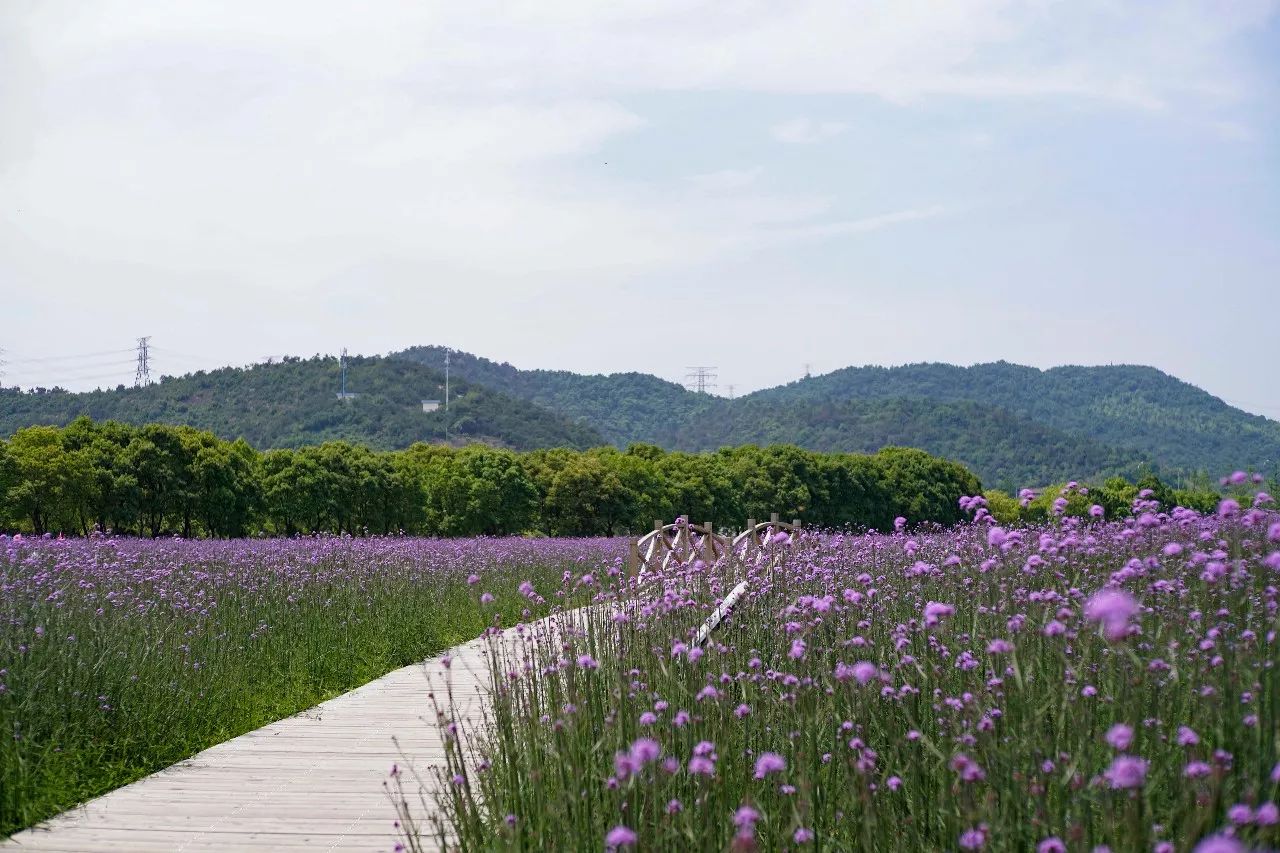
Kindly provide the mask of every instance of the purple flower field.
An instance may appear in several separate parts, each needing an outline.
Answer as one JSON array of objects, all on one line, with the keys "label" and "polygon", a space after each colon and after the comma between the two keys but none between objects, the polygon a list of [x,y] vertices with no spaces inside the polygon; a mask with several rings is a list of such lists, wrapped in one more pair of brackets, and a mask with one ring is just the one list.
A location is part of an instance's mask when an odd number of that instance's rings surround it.
[{"label": "purple flower field", "polygon": [[[464,849],[760,850],[1237,851],[1280,847],[1280,678],[1276,672],[1280,569],[1280,515],[1260,492],[1223,501],[1216,515],[1157,505],[1143,494],[1125,520],[1058,516],[1041,526],[1006,529],[993,521],[981,497],[964,500],[974,522],[948,531],[858,535],[807,534],[741,563],[675,565],[643,580],[576,575],[557,586],[531,585],[525,594],[588,589],[599,605],[506,647],[493,674],[494,700],[483,719],[451,719],[449,707],[440,709],[451,734],[449,765],[438,770],[446,786],[427,816],[408,791],[398,806],[411,849],[428,836],[454,839]],[[747,579],[748,593],[704,647],[693,643],[697,628],[733,584]]]},{"label": "purple flower field", "polygon": [[474,539],[470,540],[317,538],[284,540],[192,541],[23,539],[0,536],[0,834],[6,834],[244,732],[283,717],[477,635],[496,622],[540,615],[556,602],[531,601],[518,592],[522,581],[554,586],[567,571],[575,575],[613,566],[625,551],[621,540]]}]

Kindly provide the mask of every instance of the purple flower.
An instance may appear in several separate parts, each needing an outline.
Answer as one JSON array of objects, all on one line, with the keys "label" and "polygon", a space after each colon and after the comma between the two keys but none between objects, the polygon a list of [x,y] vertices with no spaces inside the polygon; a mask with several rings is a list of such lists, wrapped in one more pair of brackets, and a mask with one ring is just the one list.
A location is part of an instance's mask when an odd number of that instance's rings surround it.
[{"label": "purple flower", "polygon": [[736,828],[741,832],[750,832],[754,830],[754,827],[760,816],[756,810],[748,805],[743,805],[736,810],[733,818],[733,822]]},{"label": "purple flower", "polygon": [[1062,840],[1057,837],[1050,837],[1041,841],[1037,846],[1037,853],[1067,853],[1067,849]]},{"label": "purple flower", "polygon": [[930,627],[935,626],[940,623],[943,618],[954,614],[955,608],[951,605],[935,601],[928,601],[924,607],[923,612],[926,626]]},{"label": "purple flower", "polygon": [[876,665],[867,661],[861,661],[853,665],[852,670],[852,675],[859,685],[865,685],[873,679],[877,677],[879,672]]},{"label": "purple flower", "polygon": [[1255,823],[1261,826],[1273,826],[1280,822],[1280,810],[1275,803],[1269,802],[1265,802],[1258,806],[1254,816]]},{"label": "purple flower", "polygon": [[483,604],[488,604],[494,602],[494,596],[488,592],[484,592],[480,597],[480,602]]},{"label": "purple flower", "polygon": [[784,771],[786,767],[786,762],[783,757],[775,753],[769,752],[765,752],[759,756],[755,763],[754,779],[762,779],[771,773]]},{"label": "purple flower", "polygon": [[751,707],[744,703],[737,706],[734,711],[735,716],[740,719],[744,718],[750,715],[751,711]]},{"label": "purple flower", "polygon": [[806,645],[803,639],[796,638],[791,645],[788,655],[791,659],[796,660],[803,658],[806,650]]},{"label": "purple flower", "polygon": [[815,836],[814,832],[810,829],[802,827],[796,829],[793,838],[796,844],[803,844],[813,840]]},{"label": "purple flower", "polygon": [[1192,761],[1187,764],[1184,769],[1184,775],[1188,778],[1194,779],[1208,776],[1212,771],[1211,766],[1203,761]]},{"label": "purple flower", "polygon": [[1121,723],[1117,723],[1108,730],[1105,737],[1106,742],[1113,748],[1119,751],[1127,750],[1132,743],[1134,731],[1131,726]]},{"label": "purple flower", "polygon": [[584,669],[593,670],[598,668],[600,663],[588,654],[584,654],[579,656],[577,660],[578,666]]},{"label": "purple flower", "polygon": [[959,839],[959,846],[965,850],[976,850],[980,849],[985,845],[986,837],[986,831],[984,827],[972,828],[962,833]]},{"label": "purple flower", "polygon": [[1227,817],[1230,822],[1238,826],[1252,823],[1254,819],[1254,813],[1251,807],[1246,804],[1238,803],[1229,808],[1227,812]]},{"label": "purple flower", "polygon": [[715,764],[711,759],[703,756],[694,756],[689,760],[688,767],[688,772],[692,775],[697,775],[714,776],[715,772]]},{"label": "purple flower", "polygon": [[1194,849],[1192,853],[1246,853],[1246,847],[1236,839],[1225,835],[1214,835],[1201,840]]},{"label": "purple flower", "polygon": [[1122,638],[1128,634],[1129,621],[1139,610],[1139,606],[1135,599],[1126,592],[1115,588],[1105,588],[1096,592],[1085,604],[1085,616],[1091,620],[1101,622],[1107,638],[1114,641]]},{"label": "purple flower", "polygon": [[661,754],[661,745],[653,738],[642,737],[633,742],[630,749],[630,756],[634,764],[639,767],[657,760]]},{"label": "purple flower", "polygon": [[953,770],[958,773],[961,779],[966,782],[980,781],[985,778],[985,770],[976,762],[963,753],[959,753],[952,758],[950,765]]},{"label": "purple flower", "polygon": [[672,815],[677,814],[683,811],[683,806],[680,800],[672,798],[667,804],[665,809],[667,814]]},{"label": "purple flower", "polygon": [[1013,644],[1006,640],[998,638],[991,641],[987,647],[988,654],[1005,654],[1013,651],[1014,647]]},{"label": "purple flower", "polygon": [[625,847],[634,845],[637,840],[637,836],[635,832],[629,828],[623,825],[617,825],[607,833],[605,840],[607,848],[619,849]]},{"label": "purple flower", "polygon": [[1180,726],[1177,731],[1176,740],[1177,744],[1181,746],[1187,746],[1199,744],[1200,739],[1196,732],[1187,726]]},{"label": "purple flower", "polygon": [[1127,789],[1140,787],[1144,784],[1147,767],[1147,762],[1140,758],[1122,755],[1115,758],[1110,766],[1103,774],[1112,789]]}]

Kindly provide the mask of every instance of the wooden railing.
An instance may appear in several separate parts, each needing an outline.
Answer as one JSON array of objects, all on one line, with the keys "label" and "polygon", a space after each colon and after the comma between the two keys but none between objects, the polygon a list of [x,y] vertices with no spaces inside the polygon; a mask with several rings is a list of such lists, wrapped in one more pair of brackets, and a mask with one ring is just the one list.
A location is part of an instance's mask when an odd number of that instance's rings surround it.
[{"label": "wooden railing", "polygon": [[[647,582],[647,575],[666,569],[674,562],[688,566],[699,560],[706,565],[725,564],[730,572],[736,573],[741,564],[763,553],[772,554],[775,561],[781,560],[784,547],[794,544],[803,528],[798,518],[789,523],[781,521],[778,513],[773,513],[767,523],[748,518],[746,529],[732,537],[717,533],[711,521],[696,525],[683,518],[669,524],[655,519],[653,530],[631,543],[628,558],[629,576],[636,578],[637,587]],[[698,630],[694,642],[701,646],[747,590],[747,581],[741,579],[717,605],[714,611]]]},{"label": "wooden railing", "polygon": [[746,529],[732,537],[716,532],[714,525],[710,520],[700,525],[681,518],[670,524],[655,519],[654,529],[631,544],[628,561],[631,576],[638,576],[668,567],[673,561],[687,564],[699,559],[709,565],[729,556],[745,559],[766,548],[778,533],[786,533],[788,543],[803,529],[800,520],[795,518],[791,523],[780,521],[779,513],[772,513],[770,521],[757,523],[755,519],[748,519]]}]

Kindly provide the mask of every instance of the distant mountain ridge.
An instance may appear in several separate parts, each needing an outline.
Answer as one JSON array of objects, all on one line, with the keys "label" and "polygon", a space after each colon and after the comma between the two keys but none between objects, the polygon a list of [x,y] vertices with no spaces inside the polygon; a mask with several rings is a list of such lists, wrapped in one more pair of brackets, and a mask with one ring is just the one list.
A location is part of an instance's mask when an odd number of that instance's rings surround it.
[{"label": "distant mountain ridge", "polygon": [[[850,367],[749,394],[735,400],[696,394],[674,383],[641,373],[584,376],[565,371],[523,370],[468,354],[452,352],[458,374],[596,427],[611,443],[649,442],[672,449],[709,450],[726,444],[788,442],[819,450],[866,450],[893,443],[917,447],[968,464],[988,484],[1039,485],[1068,478],[1134,474],[1147,466],[1176,477],[1199,472],[1214,476],[1245,466],[1274,471],[1280,464],[1280,423],[1241,411],[1197,387],[1151,367],[1128,365],[1039,369],[1001,361],[969,367],[924,363],[893,367]],[[397,355],[427,364],[443,363],[445,348],[416,346]]]},{"label": "distant mountain ridge", "polygon": [[[1033,368],[1002,362],[965,367],[941,364],[846,368],[732,399],[700,394],[649,374],[580,375],[568,371],[524,370],[464,352],[423,345],[388,356],[349,359],[348,388],[361,396],[344,402],[337,399],[339,367],[335,357],[317,357],[168,377],[153,386],[84,393],[0,391],[0,436],[34,423],[65,424],[80,414],[132,423],[186,423],[263,448],[300,446],[339,438],[386,450],[425,440],[450,442],[477,441],[519,449],[650,443],[672,450],[705,451],[731,445],[789,443],[820,451],[873,452],[886,445],[912,446],[964,463],[989,486],[1012,488],[1151,470],[1177,479],[1200,471],[1214,477],[1239,467],[1275,474],[1280,465],[1280,423],[1240,411],[1202,390],[1151,367],[1135,366]],[[450,356],[452,399],[449,414],[422,411],[421,400],[443,398],[445,352]]]}]

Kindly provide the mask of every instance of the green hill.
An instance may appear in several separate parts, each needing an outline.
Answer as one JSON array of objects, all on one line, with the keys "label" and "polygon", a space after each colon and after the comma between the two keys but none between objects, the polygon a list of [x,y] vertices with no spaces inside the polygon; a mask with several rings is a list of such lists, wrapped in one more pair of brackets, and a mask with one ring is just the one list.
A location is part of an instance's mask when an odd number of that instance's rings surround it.
[{"label": "green hill", "polygon": [[[913,446],[969,464],[988,484],[1041,485],[1070,477],[1100,477],[1115,473],[1132,474],[1145,465],[1174,478],[1200,472],[1216,475],[1244,466],[1272,470],[1280,465],[1280,423],[1235,409],[1207,392],[1153,368],[1138,366],[1062,367],[1044,370],[1001,362],[965,368],[946,364],[920,364],[897,367],[851,367],[730,400],[693,393],[676,384],[639,373],[585,376],[563,371],[526,370],[457,352],[450,355],[459,375],[532,401],[599,430],[614,445],[645,441],[672,449],[703,450],[730,444],[783,441],[828,451],[867,451],[889,444]],[[399,355],[426,364],[443,364],[444,348],[418,346]]]},{"label": "green hill", "polygon": [[337,400],[339,366],[335,357],[316,357],[167,378],[152,386],[85,393],[0,391],[0,436],[32,423],[65,424],[80,414],[132,423],[186,423],[265,448],[301,446],[338,438],[384,449],[445,440],[445,413],[423,413],[419,401],[443,397],[443,358],[450,353],[454,395],[449,416],[450,442],[476,441],[518,449],[651,443],[673,450],[699,451],[744,444],[792,443],[819,451],[872,452],[889,445],[910,446],[965,463],[988,484],[1009,488],[1151,470],[1174,479],[1201,471],[1216,476],[1239,467],[1275,473],[1280,464],[1280,423],[1237,410],[1200,389],[1148,366],[1031,368],[1002,362],[965,368],[943,364],[847,368],[730,400],[689,391],[679,385],[647,374],[580,375],[566,371],[523,370],[466,353],[435,347],[416,347],[387,358],[350,358],[347,387],[360,396],[345,402]]},{"label": "green hill", "polygon": [[1044,370],[1001,362],[964,368],[943,364],[917,364],[891,368],[852,367],[753,394],[748,399],[777,403],[820,402],[911,398],[948,402],[973,401],[999,407],[1012,414],[1070,434],[1085,437],[1120,450],[1136,451],[1166,470],[1226,473],[1238,467],[1274,467],[1280,463],[1280,423],[1241,411],[1194,386],[1151,367],[1124,365],[1091,367],[1067,366]]},{"label": "green hill", "polygon": [[451,368],[457,375],[479,384],[532,402],[596,429],[609,443],[621,446],[637,442],[662,444],[673,422],[682,423],[699,416],[712,415],[721,408],[722,399],[689,391],[680,385],[648,374],[634,373],[581,375],[566,371],[522,370],[467,353],[423,345],[400,352],[396,356],[435,368],[443,365],[446,352],[450,354]]},{"label": "green hill", "polygon": [[[201,372],[181,377],[166,377],[152,386],[80,393],[61,391],[25,394],[14,389],[0,389],[0,434],[6,435],[23,426],[34,424],[64,425],[82,414],[99,421],[111,419],[137,425],[148,423],[189,424],[227,438],[243,437],[258,448],[298,447],[340,438],[380,449],[402,448],[416,441],[441,442],[445,440],[445,412],[423,413],[421,400],[443,398],[444,376],[439,372],[402,359],[356,357],[348,359],[347,390],[358,395],[346,401],[337,399],[340,371],[337,358],[318,356],[310,359],[288,358],[282,362]],[[585,448],[606,443],[597,431],[530,402],[461,379],[452,383],[448,438],[452,441],[476,441],[520,450],[553,447]]]}]

